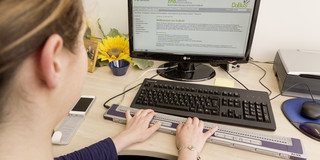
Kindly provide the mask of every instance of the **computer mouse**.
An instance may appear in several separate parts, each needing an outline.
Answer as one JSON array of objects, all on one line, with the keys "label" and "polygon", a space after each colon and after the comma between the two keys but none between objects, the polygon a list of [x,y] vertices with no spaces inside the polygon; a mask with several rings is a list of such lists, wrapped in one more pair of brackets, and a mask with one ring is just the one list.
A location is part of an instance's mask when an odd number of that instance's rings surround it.
[{"label": "computer mouse", "polygon": [[302,106],[300,114],[304,117],[306,118],[315,120],[320,119],[320,104],[314,101],[307,101],[303,103]]},{"label": "computer mouse", "polygon": [[320,124],[314,123],[301,123],[299,126],[299,128],[306,132],[307,133],[311,136],[315,137],[316,138],[320,139]]}]

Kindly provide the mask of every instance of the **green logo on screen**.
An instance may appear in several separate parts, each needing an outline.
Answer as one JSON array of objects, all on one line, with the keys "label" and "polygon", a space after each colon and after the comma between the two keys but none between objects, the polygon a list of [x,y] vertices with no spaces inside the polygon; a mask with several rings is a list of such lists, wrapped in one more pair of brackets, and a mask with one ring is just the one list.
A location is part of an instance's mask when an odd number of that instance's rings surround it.
[{"label": "green logo on screen", "polygon": [[176,0],[168,0],[168,3],[176,3]]},{"label": "green logo on screen", "polygon": [[247,8],[248,4],[250,1],[251,0],[243,0],[243,2],[240,2],[236,3],[238,2],[233,2],[232,4],[232,8]]}]

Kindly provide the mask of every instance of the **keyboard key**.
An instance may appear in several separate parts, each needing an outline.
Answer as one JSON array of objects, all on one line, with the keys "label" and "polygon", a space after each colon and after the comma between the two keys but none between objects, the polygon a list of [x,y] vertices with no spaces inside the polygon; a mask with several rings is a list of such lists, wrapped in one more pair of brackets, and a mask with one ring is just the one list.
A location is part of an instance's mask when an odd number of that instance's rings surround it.
[{"label": "keyboard key", "polygon": [[212,110],[212,114],[215,115],[219,115],[219,111],[217,110]]},{"label": "keyboard key", "polygon": [[241,119],[241,115],[237,114],[235,114],[235,118],[240,119]]},{"label": "keyboard key", "polygon": [[266,114],[265,113],[264,118],[266,122],[270,122],[269,116]]},{"label": "keyboard key", "polygon": [[205,113],[207,114],[211,114],[211,110],[207,109],[205,109]]},{"label": "keyboard key", "polygon": [[189,110],[189,108],[181,106],[174,105],[162,103],[156,103],[157,108],[158,107],[162,107],[172,109],[182,110],[187,111]]},{"label": "keyboard key", "polygon": [[245,119],[252,120],[256,120],[256,117],[251,115],[245,115]]},{"label": "keyboard key", "polygon": [[197,111],[197,113],[203,113],[203,109],[202,108],[198,108]]},{"label": "keyboard key", "polygon": [[229,115],[225,112],[221,112],[223,113],[221,114],[223,117],[227,117]]}]

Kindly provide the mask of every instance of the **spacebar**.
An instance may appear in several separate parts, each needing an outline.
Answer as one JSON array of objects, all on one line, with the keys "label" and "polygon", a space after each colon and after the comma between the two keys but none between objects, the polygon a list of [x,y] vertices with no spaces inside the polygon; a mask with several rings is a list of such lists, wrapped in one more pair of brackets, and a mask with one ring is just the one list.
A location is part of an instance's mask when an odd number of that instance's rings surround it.
[{"label": "spacebar", "polygon": [[160,107],[165,108],[179,110],[188,111],[188,107],[180,106],[176,105],[172,105],[163,103],[156,103],[156,107]]}]

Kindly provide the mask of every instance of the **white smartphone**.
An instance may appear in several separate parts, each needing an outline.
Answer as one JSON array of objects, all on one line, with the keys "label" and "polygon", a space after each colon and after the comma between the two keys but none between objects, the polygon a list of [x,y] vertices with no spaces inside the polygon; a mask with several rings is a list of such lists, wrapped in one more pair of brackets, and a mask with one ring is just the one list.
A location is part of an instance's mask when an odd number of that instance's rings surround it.
[{"label": "white smartphone", "polygon": [[78,101],[73,108],[69,113],[69,114],[76,115],[84,115],[86,114],[93,103],[95,99],[95,96],[90,96],[84,95],[80,97]]}]

